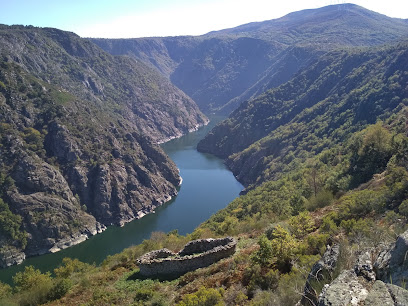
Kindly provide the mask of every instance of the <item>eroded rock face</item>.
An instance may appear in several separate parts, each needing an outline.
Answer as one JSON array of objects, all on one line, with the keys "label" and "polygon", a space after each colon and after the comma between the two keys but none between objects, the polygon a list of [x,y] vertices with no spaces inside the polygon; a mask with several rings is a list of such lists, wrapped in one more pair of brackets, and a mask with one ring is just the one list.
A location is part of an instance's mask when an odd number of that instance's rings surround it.
[{"label": "eroded rock face", "polygon": [[390,248],[385,250],[380,253],[374,265],[375,269],[376,269],[378,278],[387,283],[391,283],[400,286],[408,279],[408,256],[407,258],[408,250],[408,230],[398,237],[395,243]]},{"label": "eroded rock face", "polygon": [[[308,282],[305,287],[305,296],[299,304],[306,305],[318,305],[320,306],[333,305],[408,305],[408,291],[404,288],[405,282],[405,278],[408,273],[406,259],[406,255],[408,251],[408,231],[399,236],[394,244],[381,252],[376,254],[373,250],[369,250],[360,254],[355,263],[353,270],[345,270],[329,284],[325,284],[321,293],[318,298],[317,302],[308,296],[306,290]],[[318,267],[324,268],[318,263],[324,261],[328,249],[323,258],[313,267],[312,272]],[[373,266],[372,258],[377,258]]]},{"label": "eroded rock face", "polygon": [[318,295],[311,284],[314,282],[320,282],[326,280],[326,282],[330,281],[334,270],[336,266],[339,254],[339,245],[335,245],[333,246],[328,246],[324,254],[320,260],[314,264],[308,276],[304,290],[303,296],[301,301],[302,305],[317,305]]},{"label": "eroded rock face", "polygon": [[386,284],[381,281],[376,281],[370,291],[365,301],[365,305],[381,306],[386,305],[394,305],[394,301],[388,289]]},{"label": "eroded rock face", "polygon": [[376,275],[374,271],[370,253],[368,252],[364,252],[363,254],[358,257],[356,264],[354,268],[354,272],[355,272],[357,276],[362,276],[368,281],[375,281],[376,279]]},{"label": "eroded rock face", "polygon": [[4,249],[0,252],[0,267],[8,267],[13,265],[20,264],[24,261],[26,257],[25,253],[13,247],[6,247],[8,248]]},{"label": "eroded rock face", "polygon": [[320,296],[319,295],[318,304],[320,306],[333,306],[354,305],[358,305],[367,298],[368,292],[366,288],[359,280],[356,274],[353,271],[347,270],[341,273],[330,285],[325,285]]},{"label": "eroded rock face", "polygon": [[206,267],[222,259],[234,254],[236,246],[236,240],[230,237],[219,239],[203,239],[191,241],[178,253],[174,253],[166,249],[159,250],[150,252],[144,255],[137,260],[140,270],[140,274],[147,277],[172,276],[178,276],[197,269],[200,268]]},{"label": "eroded rock face", "polygon": [[[181,181],[178,169],[157,144],[197,129],[209,121],[193,100],[157,72],[140,61],[125,57],[110,55],[89,41],[74,34],[56,29],[0,25],[0,178],[7,178],[8,186],[0,186],[0,195],[5,207],[16,218],[15,229],[0,234],[0,266],[21,262],[20,253],[30,255],[54,252],[82,241],[91,235],[102,231],[106,225],[115,224],[120,225],[145,215],[174,196]],[[27,245],[24,235],[16,237],[15,232],[27,234]]]}]

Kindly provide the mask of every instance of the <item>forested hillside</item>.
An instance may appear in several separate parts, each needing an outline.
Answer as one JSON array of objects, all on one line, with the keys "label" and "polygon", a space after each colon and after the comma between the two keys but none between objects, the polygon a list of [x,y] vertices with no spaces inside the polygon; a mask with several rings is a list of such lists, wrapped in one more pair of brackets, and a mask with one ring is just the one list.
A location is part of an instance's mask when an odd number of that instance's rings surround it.
[{"label": "forested hillside", "polygon": [[0,26],[0,195],[0,243],[0,267],[22,262],[26,256],[40,254],[61,249],[80,242],[105,229],[105,225],[123,224],[150,212],[176,194],[180,179],[176,166],[155,143],[179,136],[206,123],[207,119],[199,110],[195,103],[166,79],[147,66],[130,58],[111,56],[93,44],[73,34],[59,30],[17,26]]},{"label": "forested hillside", "polygon": [[254,185],[277,178],[300,163],[306,162],[307,158],[335,144],[343,142],[354,132],[361,130],[368,124],[372,124],[381,119],[387,118],[408,104],[408,61],[408,44],[404,42],[391,46],[385,46],[374,48],[358,48],[332,51],[321,57],[299,73],[290,81],[261,95],[255,99],[244,103],[226,120],[214,128],[198,145],[199,150],[212,153],[227,159],[227,163],[239,180],[247,186]]},{"label": "forested hillside", "polygon": [[371,46],[380,45],[408,36],[408,24],[403,20],[390,18],[352,4],[330,6],[312,10],[306,10],[289,14],[279,19],[249,24],[196,37],[175,37],[128,39],[91,39],[105,50],[113,54],[126,54],[150,63],[171,79],[173,83],[194,99],[203,111],[208,112],[219,111],[228,113],[238,107],[240,103],[256,96],[291,79],[295,73],[325,52],[344,46]]}]

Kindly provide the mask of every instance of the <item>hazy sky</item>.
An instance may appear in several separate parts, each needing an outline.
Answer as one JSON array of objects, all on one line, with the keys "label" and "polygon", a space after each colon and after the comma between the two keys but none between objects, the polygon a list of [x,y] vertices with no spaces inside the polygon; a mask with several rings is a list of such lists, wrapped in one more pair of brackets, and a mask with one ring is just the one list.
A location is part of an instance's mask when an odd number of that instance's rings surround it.
[{"label": "hazy sky", "polygon": [[331,0],[165,0],[42,0],[0,0],[0,23],[7,24],[20,24],[44,27],[53,27],[74,32],[83,37],[96,37],[119,38],[156,36],[195,35],[205,34],[210,31],[233,27],[249,22],[267,20],[280,17],[290,12],[305,9],[346,2],[354,3],[389,16],[408,19],[408,0],[359,0],[353,1]]}]

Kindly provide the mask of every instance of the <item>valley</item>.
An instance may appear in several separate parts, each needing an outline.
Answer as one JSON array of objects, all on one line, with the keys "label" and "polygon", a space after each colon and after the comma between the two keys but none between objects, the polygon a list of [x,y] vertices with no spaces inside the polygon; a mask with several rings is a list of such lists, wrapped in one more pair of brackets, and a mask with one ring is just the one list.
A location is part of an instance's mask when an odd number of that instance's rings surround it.
[{"label": "valley", "polygon": [[196,145],[220,118],[213,118],[210,124],[196,131],[162,145],[163,149],[176,164],[184,181],[179,188],[177,196],[162,206],[158,207],[154,213],[147,215],[140,219],[128,223],[122,227],[110,226],[103,232],[79,244],[56,253],[33,257],[29,258],[22,264],[3,269],[0,274],[0,281],[12,284],[12,277],[18,272],[24,271],[25,267],[31,265],[44,272],[51,271],[59,266],[65,257],[76,258],[83,262],[90,264],[94,263],[100,265],[107,257],[115,254],[130,246],[141,243],[154,232],[170,232],[176,228],[180,235],[185,235],[190,233],[199,225],[238,196],[243,187],[235,179],[232,174],[218,158],[205,154],[196,152]]},{"label": "valley", "polygon": [[[290,13],[277,19],[247,24],[198,36],[155,37],[118,39],[82,38],[72,32],[29,26],[0,26],[0,261],[2,267],[14,266],[0,271],[0,302],[9,305],[111,305],[346,305],[352,303],[369,305],[378,300],[389,300],[391,305],[408,304],[408,291],[403,287],[408,270],[401,254],[406,252],[408,225],[408,23],[406,19],[391,18],[354,4],[340,4]],[[193,240],[226,237],[235,244],[227,257],[181,275],[168,275],[164,278],[143,276],[138,267],[139,258],[148,252],[166,248],[152,257],[160,261],[170,260],[174,269],[180,249]],[[201,240],[191,244],[204,245],[211,240]]]}]

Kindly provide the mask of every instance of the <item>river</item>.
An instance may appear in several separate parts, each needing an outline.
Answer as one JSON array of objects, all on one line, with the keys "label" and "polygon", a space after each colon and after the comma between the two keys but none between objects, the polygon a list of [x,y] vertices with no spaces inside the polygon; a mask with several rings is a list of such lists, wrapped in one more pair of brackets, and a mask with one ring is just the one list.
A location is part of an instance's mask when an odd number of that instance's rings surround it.
[{"label": "river", "polygon": [[196,149],[197,144],[221,118],[212,118],[210,124],[180,138],[172,140],[161,145],[164,150],[176,164],[180,171],[183,181],[178,194],[175,198],[158,208],[154,214],[150,214],[138,220],[133,221],[122,227],[110,226],[106,231],[91,238],[82,243],[62,251],[29,258],[19,265],[0,270],[0,281],[10,283],[14,274],[23,270],[25,266],[32,265],[43,272],[50,271],[59,266],[64,257],[78,258],[82,262],[99,264],[109,255],[115,254],[132,245],[139,244],[145,239],[149,238],[152,232],[157,231],[168,232],[176,228],[181,235],[192,232],[199,224],[206,220],[213,214],[224,207],[238,196],[243,187],[226,167],[220,159],[208,154],[199,153]]}]

